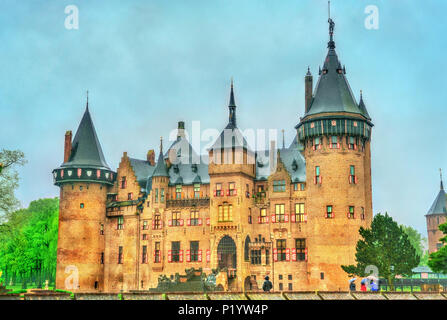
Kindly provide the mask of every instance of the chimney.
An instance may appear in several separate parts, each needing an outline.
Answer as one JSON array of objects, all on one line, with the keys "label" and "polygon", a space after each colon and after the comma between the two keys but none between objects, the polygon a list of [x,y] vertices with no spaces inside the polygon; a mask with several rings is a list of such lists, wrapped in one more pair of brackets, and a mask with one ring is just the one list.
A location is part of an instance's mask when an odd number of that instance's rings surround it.
[{"label": "chimney", "polygon": [[313,78],[309,68],[308,66],[308,70],[307,73],[305,77],[305,112],[306,114],[309,110],[310,105],[312,98],[313,82]]},{"label": "chimney", "polygon": [[154,149],[150,149],[147,154],[147,160],[151,166],[155,166],[155,153]]},{"label": "chimney", "polygon": [[181,138],[180,137],[184,138],[185,136],[185,131],[184,133],[185,125],[184,121],[179,121],[178,123],[177,138]]},{"label": "chimney", "polygon": [[71,153],[72,145],[72,131],[67,131],[65,134],[64,153],[64,163],[68,161],[70,157]]}]

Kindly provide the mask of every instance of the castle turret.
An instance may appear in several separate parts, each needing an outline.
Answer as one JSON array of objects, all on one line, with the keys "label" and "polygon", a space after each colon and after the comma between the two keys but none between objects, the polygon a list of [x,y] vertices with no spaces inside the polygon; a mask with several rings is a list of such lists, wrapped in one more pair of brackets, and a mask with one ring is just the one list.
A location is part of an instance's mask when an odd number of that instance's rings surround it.
[{"label": "castle turret", "polygon": [[313,91],[312,93],[313,87],[313,79],[309,66],[305,78],[305,113],[307,113],[309,109],[312,98]]},{"label": "castle turret", "polygon": [[440,190],[433,203],[426,215],[427,232],[428,236],[429,253],[439,250],[442,245],[442,243],[439,239],[443,237],[443,233],[439,229],[439,225],[447,222],[446,195],[443,185],[441,169],[440,170]]},{"label": "castle turret", "polygon": [[104,223],[106,208],[107,189],[114,184],[116,176],[106,163],[90,114],[87,99],[87,104],[85,112],[75,136],[71,143],[71,131],[66,134],[65,141],[64,161],[59,168],[53,170],[54,184],[60,187],[60,203],[56,278],[56,288],[82,292],[101,291],[104,287]]},{"label": "castle turret", "polygon": [[[304,145],[304,156],[306,160],[306,177],[307,195],[306,210],[311,231],[308,236],[308,252],[310,269],[308,279],[311,286],[335,290],[346,289],[347,275],[339,266],[355,264],[355,251],[360,226],[368,227],[372,220],[371,170],[370,142],[372,125],[362,97],[358,105],[347,81],[345,68],[341,64],[336,53],[333,35],[335,23],[329,18],[329,33],[328,52],[318,79],[313,97],[306,108],[304,116],[296,127],[299,141]],[[306,86],[306,98],[309,92]]]}]

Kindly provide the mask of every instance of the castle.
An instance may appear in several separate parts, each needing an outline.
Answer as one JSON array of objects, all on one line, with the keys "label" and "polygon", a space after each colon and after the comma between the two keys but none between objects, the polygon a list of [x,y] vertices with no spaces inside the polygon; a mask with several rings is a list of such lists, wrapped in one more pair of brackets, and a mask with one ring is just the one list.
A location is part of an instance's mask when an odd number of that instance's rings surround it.
[{"label": "castle", "polygon": [[[177,140],[164,152],[161,142],[157,162],[152,149],[145,160],[130,158],[125,151],[116,173],[107,166],[91,117],[88,104],[74,139],[70,130],[65,135],[64,162],[53,173],[55,184],[60,187],[60,205],[56,287],[64,290],[67,276],[66,267],[76,267],[79,280],[73,291],[90,292],[113,292],[150,289],[157,286],[159,276],[164,275],[171,278],[189,268],[201,269],[206,275],[217,269],[219,284],[226,290],[255,290],[261,287],[266,274],[272,280],[275,290],[347,290],[348,276],[339,266],[355,263],[355,251],[360,226],[368,227],[372,221],[371,160],[370,146],[372,123],[362,98],[357,102],[347,81],[345,68],[338,59],[333,38],[334,24],[330,18],[328,52],[313,91],[313,77],[309,70],[305,76],[305,98],[304,115],[296,126],[297,134],[291,146],[275,149],[253,151],[237,126],[233,83],[230,91],[228,123],[208,153],[209,164],[197,155],[186,138],[184,122],[178,122]],[[198,163],[190,160],[199,157]]]}]

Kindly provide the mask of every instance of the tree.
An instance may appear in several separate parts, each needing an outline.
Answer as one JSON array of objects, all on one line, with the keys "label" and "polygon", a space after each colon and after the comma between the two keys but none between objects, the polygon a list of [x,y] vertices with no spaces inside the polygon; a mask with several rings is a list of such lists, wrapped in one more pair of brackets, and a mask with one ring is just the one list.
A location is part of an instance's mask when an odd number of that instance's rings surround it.
[{"label": "tree", "polygon": [[365,272],[367,266],[374,266],[378,268],[379,276],[387,279],[391,289],[394,290],[394,280],[396,275],[409,276],[412,274],[412,269],[416,267],[420,261],[420,256],[418,255],[407,234],[402,227],[397,224],[386,212],[385,215],[379,214],[374,217],[370,230],[360,227],[359,233],[362,238],[357,242],[356,249],[356,259],[357,265],[341,266],[341,268],[351,276],[355,275],[362,277],[367,275]]},{"label": "tree", "polygon": [[17,171],[15,170],[15,166],[20,165],[24,165],[26,162],[23,152],[16,150],[11,151],[3,149],[0,152],[0,217],[6,214],[11,212],[16,209],[19,203],[14,194],[14,191],[18,188],[18,184],[19,180]]},{"label": "tree", "polygon": [[426,251],[427,243],[427,239],[423,237],[422,236],[418,231],[410,226],[406,226],[402,225],[401,226],[406,234],[407,234],[410,241],[416,250],[416,252],[421,258],[420,264],[418,265],[426,265],[426,261],[427,262],[425,258],[428,257],[427,250]]},{"label": "tree", "polygon": [[438,251],[437,251],[430,254],[429,257],[428,265],[432,270],[432,271],[440,273],[447,273],[447,223],[446,223],[439,225],[439,229],[442,231],[445,236],[439,240],[444,244]]}]

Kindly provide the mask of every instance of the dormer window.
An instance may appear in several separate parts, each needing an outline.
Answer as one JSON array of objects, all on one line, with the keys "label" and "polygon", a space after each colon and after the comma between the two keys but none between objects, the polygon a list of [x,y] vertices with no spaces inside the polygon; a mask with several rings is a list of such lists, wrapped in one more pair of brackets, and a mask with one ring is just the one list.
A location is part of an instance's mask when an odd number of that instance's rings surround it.
[{"label": "dormer window", "polygon": [[176,185],[176,199],[181,199],[182,187],[181,185]]},{"label": "dormer window", "polygon": [[194,184],[194,198],[198,199],[199,197],[200,199],[200,184]]},{"label": "dormer window", "polygon": [[285,192],[286,190],[285,180],[274,180],[273,183],[273,191],[276,192]]}]

